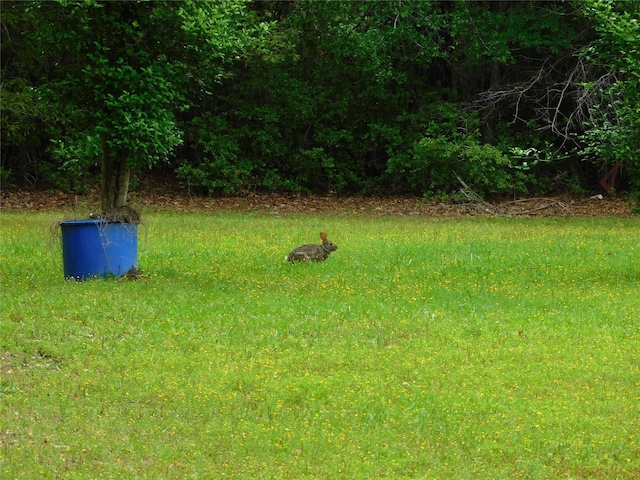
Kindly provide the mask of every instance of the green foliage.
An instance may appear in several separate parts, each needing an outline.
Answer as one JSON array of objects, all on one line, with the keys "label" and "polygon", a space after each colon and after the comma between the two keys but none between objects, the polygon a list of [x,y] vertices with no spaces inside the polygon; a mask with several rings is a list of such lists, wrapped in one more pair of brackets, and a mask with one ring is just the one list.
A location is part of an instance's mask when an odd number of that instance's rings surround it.
[{"label": "green foliage", "polygon": [[51,105],[41,100],[42,94],[36,89],[28,85],[23,78],[5,80],[0,87],[0,103],[2,110],[0,117],[0,129],[2,133],[2,166],[9,165],[13,168],[7,167],[5,171],[12,170],[17,180],[32,187],[36,186],[40,176],[48,166],[43,154],[47,147],[48,138],[47,133],[58,117]]},{"label": "green foliage", "polygon": [[[4,2],[2,23],[3,83],[2,91],[3,167],[17,178],[43,179],[66,188],[80,188],[105,160],[116,175],[130,167],[147,168],[166,162],[184,188],[203,194],[227,194],[249,189],[334,192],[395,192],[450,195],[459,188],[454,171],[486,196],[557,189],[556,177],[585,189],[594,184],[594,171],[618,161],[624,161],[623,173],[637,183],[639,131],[638,40],[637,2],[588,1],[580,2],[363,2],[341,1],[252,2],[248,1],[90,2]],[[541,162],[513,154],[534,149]],[[617,80],[602,90],[602,78]],[[588,104],[584,98],[602,98],[602,102]]]},{"label": "green foliage", "polygon": [[[97,3],[90,2],[86,4],[71,4],[70,14],[76,21],[72,31],[76,35],[75,42],[68,42],[58,47],[62,55],[79,55],[84,61],[68,68],[58,84],[51,85],[61,101],[68,101],[74,105],[73,122],[67,128],[66,137],[80,140],[80,145],[73,145],[71,139],[57,144],[59,156],[66,146],[70,149],[68,156],[75,156],[82,151],[81,144],[87,136],[100,137],[96,148],[86,150],[87,159],[94,162],[103,157],[115,160],[125,159],[132,166],[149,166],[168,155],[182,140],[173,113],[185,107],[185,71],[176,63],[177,59],[170,59],[155,45],[160,35],[156,25],[150,33],[150,25],[166,16],[163,9],[149,8],[145,4]],[[111,34],[101,39],[100,32],[106,29]]]},{"label": "green foliage", "polygon": [[91,94],[100,106],[87,114],[94,119],[94,133],[104,139],[103,150],[99,155],[107,155],[116,158],[126,158],[131,166],[147,167],[168,156],[174,148],[182,143],[182,133],[177,127],[173,112],[184,104],[184,98],[180,93],[182,89],[176,84],[182,73],[179,69],[173,69],[167,66],[167,58],[161,55],[151,65],[138,69],[132,68],[120,57],[112,67],[107,56],[98,53],[88,56],[90,64],[82,70],[84,82],[93,86]]},{"label": "green foliage", "polygon": [[499,149],[480,140],[478,117],[465,111],[458,105],[442,102],[438,102],[423,112],[426,123],[425,136],[415,142],[410,153],[389,158],[388,171],[394,183],[424,195],[431,196],[447,197],[461,188],[459,177],[479,194],[485,196],[499,196],[526,192],[527,172]]},{"label": "green foliage", "polygon": [[[33,3],[32,9],[38,21],[30,39],[55,62],[55,73],[47,75],[41,88],[43,95],[63,116],[62,121],[48,132],[54,139],[49,177],[66,172],[71,177],[87,171],[87,166],[102,162],[105,175],[117,175],[119,180],[106,182],[103,188],[126,186],[128,175],[120,180],[127,167],[151,167],[159,161],[168,159],[183,141],[183,134],[177,117],[205,95],[209,95],[214,82],[220,82],[229,63],[239,58],[235,55],[269,30],[265,23],[244,31],[243,24],[246,15],[245,0],[230,2],[189,1],[185,2],[61,2],[45,4]],[[15,120],[11,125],[20,126]]]},{"label": "green foliage", "polygon": [[3,167],[0,167],[0,188],[5,190],[10,187],[14,186],[13,173],[11,169],[7,169]]},{"label": "green foliage", "polygon": [[51,146],[52,156],[52,161],[43,166],[42,171],[45,178],[48,183],[64,191],[73,191],[80,192],[88,189],[92,182],[91,173],[96,171],[98,167],[98,160],[102,154],[102,148],[100,138],[96,135],[76,133],[76,138],[69,137],[67,141],[61,139],[53,141]]},{"label": "green foliage", "polygon": [[398,180],[405,179],[411,189],[429,196],[436,194],[442,195],[457,191],[461,186],[458,177],[463,180],[477,193],[484,196],[496,196],[527,192],[524,183],[525,176],[520,173],[515,173],[509,158],[493,146],[480,143],[471,137],[463,137],[453,140],[443,136],[425,137],[416,143],[411,156],[393,158],[389,165],[389,173]]},{"label": "green foliage", "polygon": [[561,2],[548,2],[543,6],[535,3],[515,2],[511,4],[494,2],[458,1],[453,4],[454,10],[451,16],[451,31],[454,42],[452,50],[458,50],[454,55],[462,55],[469,64],[481,64],[485,62],[496,62],[507,65],[515,64],[518,60],[518,56],[526,52],[541,54],[558,53],[568,48],[575,37],[575,32],[567,24]]},{"label": "green foliage", "polygon": [[586,15],[593,19],[599,38],[583,53],[591,60],[611,70],[617,79],[613,85],[602,93],[603,104],[593,106],[590,111],[592,119],[588,129],[582,137],[586,146],[580,153],[585,157],[600,164],[610,165],[620,162],[629,170],[632,188],[636,193],[640,192],[640,50],[640,3],[631,1],[590,0],[583,3]]},{"label": "green foliage", "polygon": [[[535,142],[534,138],[528,136],[519,143],[523,144],[536,144],[540,146],[526,148],[505,146],[507,150],[505,153],[510,159],[515,176],[526,185],[529,193],[542,195],[549,192],[556,193],[567,193],[579,196],[587,195],[588,191],[584,188],[580,174],[572,169],[574,155],[568,155],[548,143]],[[529,139],[534,141],[530,143]]]},{"label": "green foliage", "polygon": [[38,134],[43,130],[43,123],[51,120],[51,112],[47,110],[47,105],[38,101],[39,93],[28,85],[24,79],[10,79],[2,84],[0,91],[0,100],[2,107],[1,125],[3,145],[23,146],[27,148],[40,145],[40,138]]},{"label": "green foliage", "polygon": [[[347,178],[348,174],[348,168],[340,168],[334,158],[326,152],[322,146],[309,149],[301,149],[294,159],[299,168],[298,174],[296,178],[299,185],[306,185],[315,190],[336,191],[343,191],[348,182]],[[328,140],[328,146],[336,148],[334,142],[340,143],[339,137],[346,132],[338,132],[332,131],[331,134],[337,134],[332,141]]]},{"label": "green foliage", "polygon": [[190,192],[212,194],[231,194],[247,188],[252,174],[253,164],[239,155],[239,146],[236,140],[229,130],[228,124],[224,119],[206,114],[194,119],[189,126],[191,146],[197,153],[198,162],[185,163],[176,169],[176,174],[182,186]]}]

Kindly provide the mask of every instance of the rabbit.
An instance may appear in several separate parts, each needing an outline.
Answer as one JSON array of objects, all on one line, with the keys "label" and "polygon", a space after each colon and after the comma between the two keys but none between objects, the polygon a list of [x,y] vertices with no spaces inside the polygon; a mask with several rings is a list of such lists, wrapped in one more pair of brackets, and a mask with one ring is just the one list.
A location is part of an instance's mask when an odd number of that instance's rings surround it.
[{"label": "rabbit", "polygon": [[337,245],[327,239],[327,235],[324,231],[319,234],[322,240],[322,245],[312,244],[308,244],[300,246],[291,251],[285,259],[288,262],[302,261],[319,262],[326,260],[332,252],[337,250]]}]

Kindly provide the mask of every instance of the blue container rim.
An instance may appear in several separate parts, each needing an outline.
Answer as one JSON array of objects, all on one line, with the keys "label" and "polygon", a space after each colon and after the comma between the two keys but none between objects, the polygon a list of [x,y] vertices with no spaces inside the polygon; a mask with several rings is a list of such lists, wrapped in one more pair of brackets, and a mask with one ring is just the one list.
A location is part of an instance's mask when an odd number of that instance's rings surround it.
[{"label": "blue container rim", "polygon": [[120,224],[129,226],[130,225],[138,225],[135,223],[127,223],[117,220],[95,219],[86,219],[82,220],[66,220],[59,222],[59,225],[80,225],[103,224]]}]

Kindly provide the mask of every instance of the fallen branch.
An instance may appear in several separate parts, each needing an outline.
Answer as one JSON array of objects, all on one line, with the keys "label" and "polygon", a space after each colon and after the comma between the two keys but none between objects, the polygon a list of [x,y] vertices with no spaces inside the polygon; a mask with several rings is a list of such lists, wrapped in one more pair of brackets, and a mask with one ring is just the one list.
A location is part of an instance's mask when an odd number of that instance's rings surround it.
[{"label": "fallen branch", "polygon": [[[552,202],[529,210],[514,212],[510,212],[510,215],[530,215],[540,211],[545,210],[552,207],[556,207],[556,206],[560,207],[568,213],[570,213],[569,209],[561,202],[553,200]],[[531,200],[536,200],[535,198]]]},{"label": "fallen branch", "polygon": [[[493,216],[505,216],[509,217],[527,215],[534,215],[544,210],[557,207],[564,211],[567,215],[571,213],[567,206],[561,202],[557,200],[546,198],[536,198],[516,200],[496,205],[487,202],[470,187],[464,180],[454,173],[463,187],[459,190],[469,200],[468,204],[480,210]],[[530,203],[546,202],[545,204],[524,210],[519,210],[512,208],[526,203]]]}]

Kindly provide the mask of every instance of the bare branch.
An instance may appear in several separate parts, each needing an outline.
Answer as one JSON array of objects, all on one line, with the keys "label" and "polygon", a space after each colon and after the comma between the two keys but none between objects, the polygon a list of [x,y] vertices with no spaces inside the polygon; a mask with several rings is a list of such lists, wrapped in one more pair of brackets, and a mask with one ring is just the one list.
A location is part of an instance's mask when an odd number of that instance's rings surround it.
[{"label": "bare branch", "polygon": [[[547,130],[551,132],[563,142],[576,142],[576,133],[582,132],[593,119],[592,113],[603,102],[603,93],[617,80],[613,71],[603,71],[602,68],[590,63],[583,56],[573,55],[568,57],[555,59],[547,58],[531,74],[528,79],[483,92],[473,100],[471,107],[480,111],[507,107],[514,113],[510,125],[520,122],[527,123],[535,120],[541,125],[538,130]],[[573,67],[568,71],[562,67],[572,63]]]}]

